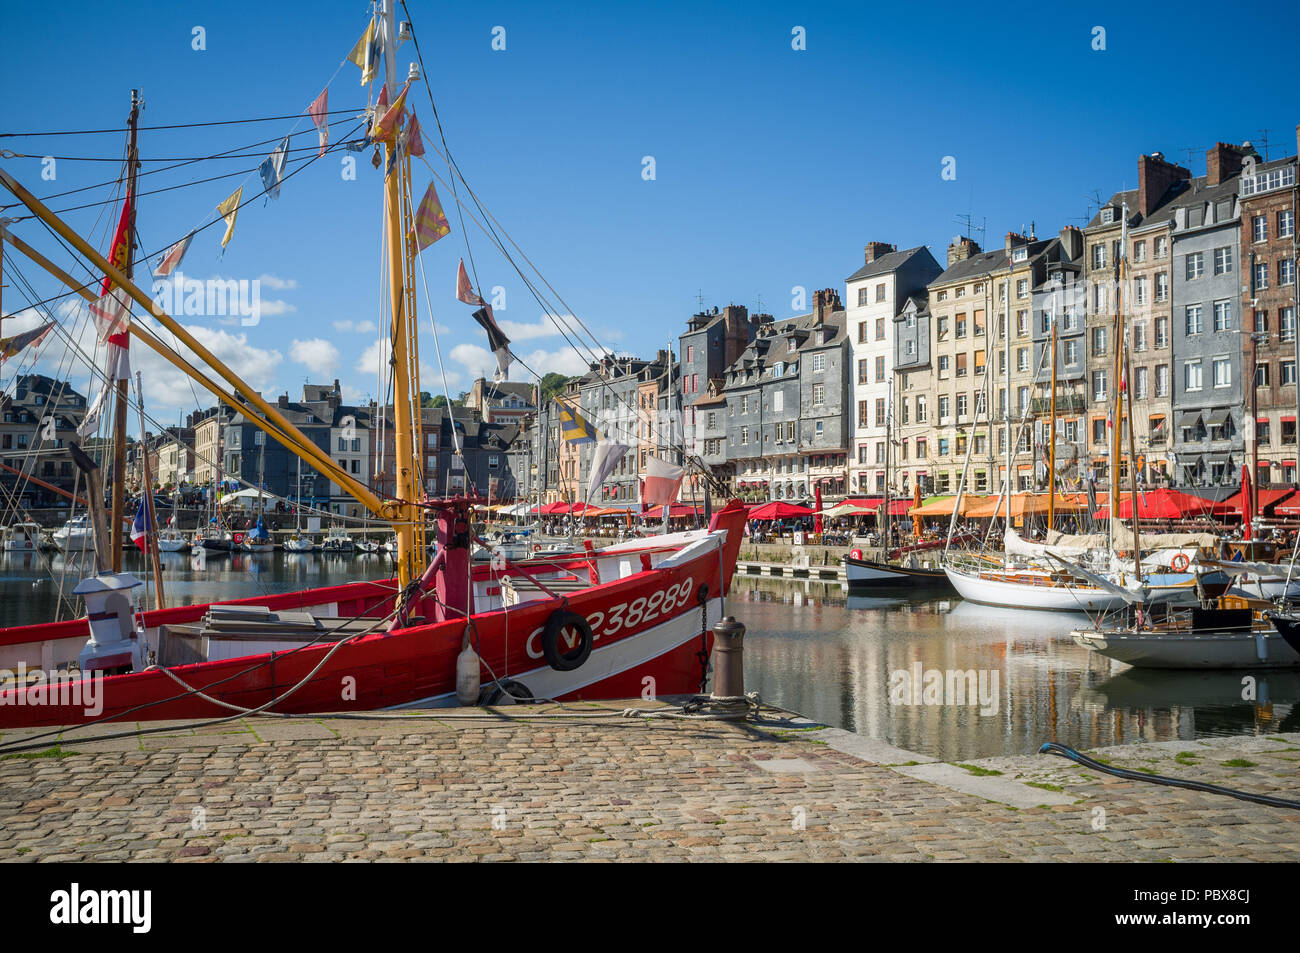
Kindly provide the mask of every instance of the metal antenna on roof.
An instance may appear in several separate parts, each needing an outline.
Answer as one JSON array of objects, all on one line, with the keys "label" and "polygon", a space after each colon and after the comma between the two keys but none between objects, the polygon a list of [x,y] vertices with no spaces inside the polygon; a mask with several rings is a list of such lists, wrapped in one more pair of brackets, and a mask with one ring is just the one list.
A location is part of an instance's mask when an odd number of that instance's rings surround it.
[{"label": "metal antenna on roof", "polygon": [[704,305],[704,297],[701,289],[699,289],[697,294],[697,298],[698,306],[702,313]]},{"label": "metal antenna on roof", "polygon": [[980,245],[983,246],[987,220],[986,217],[981,219],[981,224],[977,225],[973,225],[973,216],[969,213],[957,215],[955,221],[959,224],[964,225],[966,230],[966,238],[970,240],[972,231],[980,233]]},{"label": "metal antenna on roof", "polygon": [[1259,131],[1259,140],[1263,145],[1263,158],[1264,162],[1269,162],[1269,141],[1268,134],[1269,130],[1266,128]]},{"label": "metal antenna on roof", "polygon": [[761,314],[764,313],[764,307],[761,292],[756,295],[756,302],[757,312]]}]

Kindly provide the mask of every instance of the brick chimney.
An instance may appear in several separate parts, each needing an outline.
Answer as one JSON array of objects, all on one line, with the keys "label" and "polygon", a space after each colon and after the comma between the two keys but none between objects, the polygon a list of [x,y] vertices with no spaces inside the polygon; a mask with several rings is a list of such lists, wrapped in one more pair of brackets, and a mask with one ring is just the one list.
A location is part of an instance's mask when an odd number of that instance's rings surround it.
[{"label": "brick chimney", "polygon": [[957,236],[948,247],[947,258],[948,267],[951,267],[958,262],[966,260],[973,256],[982,253],[979,245],[968,237]]},{"label": "brick chimney", "polygon": [[1077,226],[1067,225],[1060,232],[1060,240],[1064,256],[1073,262],[1080,259],[1083,253],[1083,238],[1081,230]]},{"label": "brick chimney", "polygon": [[1029,244],[1031,239],[1022,234],[1013,232],[1007,232],[1005,238],[1005,251],[1009,254],[1013,248]]},{"label": "brick chimney", "polygon": [[864,248],[865,256],[865,264],[870,264],[878,258],[897,250],[896,245],[881,242],[871,241],[866,244]]},{"label": "brick chimney", "polygon": [[1225,180],[1240,172],[1245,156],[1255,154],[1254,149],[1248,145],[1238,146],[1221,142],[1217,142],[1206,154],[1207,176],[1207,185],[1212,187],[1220,184]]},{"label": "brick chimney", "polygon": [[832,289],[823,289],[814,292],[814,315],[815,323],[819,325],[836,310],[841,310],[842,307],[838,292]]},{"label": "brick chimney", "polygon": [[281,408],[287,408],[289,401],[288,394],[284,393],[277,397],[277,405]]},{"label": "brick chimney", "polygon": [[1172,185],[1181,180],[1190,180],[1191,174],[1189,170],[1165,160],[1161,153],[1155,152],[1150,155],[1140,155],[1138,166],[1139,183],[1138,196],[1138,210],[1144,217],[1150,215],[1159,204]]}]

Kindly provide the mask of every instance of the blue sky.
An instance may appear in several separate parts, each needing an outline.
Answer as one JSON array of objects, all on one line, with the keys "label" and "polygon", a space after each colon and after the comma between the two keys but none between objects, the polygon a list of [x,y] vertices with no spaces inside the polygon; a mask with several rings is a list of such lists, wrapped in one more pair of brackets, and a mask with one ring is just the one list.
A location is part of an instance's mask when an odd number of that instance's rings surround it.
[{"label": "blue sky", "polygon": [[[1270,139],[1272,156],[1295,151],[1294,67],[1300,14],[1282,4],[1254,14],[1199,3],[1170,6],[746,4],[409,4],[449,143],[470,184],[604,346],[648,355],[679,333],[702,292],[705,306],[758,302],[779,317],[793,313],[791,288],[843,287],[869,240],[928,245],[940,261],[964,214],[986,225],[986,246],[1034,221],[1040,236],[1083,221],[1096,197],[1136,184],[1137,155],[1158,150],[1204,174],[1204,152],[1214,142]],[[108,16],[98,4],[9,5],[0,50],[4,132],[123,126],[131,86],[144,90],[143,126],[295,114],[307,106],[338,67],[369,19],[366,3],[136,3],[133,14]],[[374,322],[378,319],[381,180],[364,153],[351,182],[333,153],[287,182],[279,201],[245,207],[226,255],[219,259],[220,227],[200,233],[182,268],[191,277],[260,278],[268,312],[256,328],[188,318],[261,389],[297,393],[304,379],[341,378],[354,398],[376,393]],[[454,232],[423,254],[453,392],[490,365],[482,336],[451,292],[465,237],[444,193]],[[470,224],[470,240],[484,288],[504,286],[507,306],[497,311],[520,352],[537,370],[577,370],[583,360],[549,329],[515,273]],[[242,177],[142,197],[138,225],[148,252],[207,220]],[[293,121],[140,133],[143,158],[199,156],[286,134]],[[42,182],[39,159],[0,159],[41,196],[111,178],[113,163],[58,161],[56,182]],[[38,155],[119,156],[120,135],[0,139],[0,147]],[[142,358],[150,404],[164,420],[195,406],[188,389]],[[348,62],[329,85],[332,110],[365,105],[358,69]],[[159,173],[148,180],[169,185],[258,165],[241,158]],[[93,209],[68,213],[70,222],[105,243]],[[418,87],[412,99],[430,140],[435,139],[426,93]],[[51,202],[60,209],[102,196],[100,190]],[[434,362],[424,300],[422,355]],[[61,290],[24,264],[42,294]],[[490,49],[495,25],[505,27],[506,51]],[[956,180],[940,178],[945,155],[956,158]],[[48,250],[29,221],[14,230]],[[191,49],[194,26],[206,30],[206,51]],[[796,26],[806,29],[806,51],[791,49]],[[642,157],[654,156],[656,178],[642,179]],[[6,288],[5,310],[20,311],[18,292]],[[1092,49],[1097,26],[1105,28],[1105,51]],[[416,58],[407,43],[398,62]],[[417,189],[430,175],[417,166]]]}]

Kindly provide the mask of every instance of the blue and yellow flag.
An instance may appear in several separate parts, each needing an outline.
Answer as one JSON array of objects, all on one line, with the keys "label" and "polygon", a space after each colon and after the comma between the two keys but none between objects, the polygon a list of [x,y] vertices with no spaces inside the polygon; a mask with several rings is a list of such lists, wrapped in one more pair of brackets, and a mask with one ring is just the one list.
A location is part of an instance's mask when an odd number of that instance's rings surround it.
[{"label": "blue and yellow flag", "polygon": [[581,415],[576,408],[557,398],[556,403],[559,409],[561,433],[563,439],[568,442],[576,444],[595,443],[598,438],[594,426]]}]

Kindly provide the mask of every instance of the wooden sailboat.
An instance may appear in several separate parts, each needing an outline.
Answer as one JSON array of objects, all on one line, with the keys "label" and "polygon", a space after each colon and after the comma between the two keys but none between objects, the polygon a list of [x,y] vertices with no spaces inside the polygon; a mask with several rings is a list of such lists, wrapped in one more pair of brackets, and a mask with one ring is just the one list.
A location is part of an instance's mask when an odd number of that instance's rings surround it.
[{"label": "wooden sailboat", "polygon": [[[0,170],[0,184],[150,314],[220,378],[202,374],[137,321],[129,332],[235,409],[253,408],[247,419],[391,525],[397,542],[395,577],[241,600],[135,612],[128,597],[138,581],[123,573],[99,574],[86,582],[87,618],[0,630],[0,651],[10,662],[45,668],[79,662],[82,675],[105,674],[95,716],[76,704],[19,705],[15,686],[0,692],[0,728],[24,725],[73,725],[95,720],[143,720],[225,716],[234,711],[331,712],[467,703],[499,697],[603,698],[637,696],[649,684],[661,695],[699,691],[707,675],[713,624],[722,617],[747,513],[737,500],[715,513],[708,527],[559,556],[471,565],[475,496],[425,498],[422,490],[414,295],[408,292],[413,253],[404,238],[410,230],[410,161],[390,134],[381,140],[389,159],[385,173],[386,234],[393,347],[396,487],[392,498],[382,498],[346,471],[112,264],[8,173]],[[387,89],[396,91],[397,32],[393,1],[384,0],[379,18]],[[430,528],[437,541],[437,556],[426,562],[425,537]]]}]

